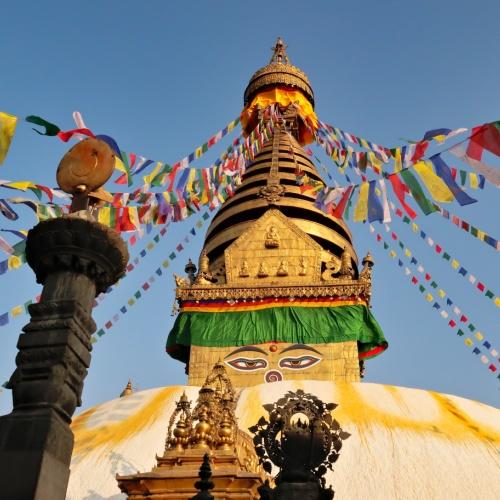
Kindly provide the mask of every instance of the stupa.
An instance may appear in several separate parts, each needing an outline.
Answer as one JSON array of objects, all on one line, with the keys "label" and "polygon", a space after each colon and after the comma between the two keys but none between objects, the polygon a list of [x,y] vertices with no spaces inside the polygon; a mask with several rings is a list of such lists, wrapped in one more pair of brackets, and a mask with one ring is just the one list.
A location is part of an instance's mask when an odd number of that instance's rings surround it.
[{"label": "stupa", "polygon": [[189,280],[179,281],[176,293],[180,311],[168,339],[167,353],[187,363],[190,384],[201,385],[206,374],[218,359],[224,360],[234,384],[239,387],[267,382],[299,379],[360,381],[360,361],[379,355],[388,345],[370,309],[372,257],[363,258],[363,269],[358,273],[359,259],[353,246],[351,233],[343,220],[323,212],[315,207],[315,194],[304,190],[297,183],[298,174],[321,184],[321,177],[302,146],[310,140],[317,120],[314,111],[314,97],[307,75],[289,63],[283,42],[279,38],[270,63],[252,76],[244,94],[245,107],[242,113],[242,128],[249,134],[257,121],[273,120],[273,115],[262,112],[270,105],[275,105],[280,117],[275,120],[272,136],[247,167],[241,184],[216,214],[208,230],[199,261],[199,272]]},{"label": "stupa", "polygon": [[[223,471],[217,465],[217,456],[234,456],[233,477],[253,477],[251,499],[258,481],[247,440],[240,435],[243,450],[232,437],[222,453],[216,437],[213,446],[194,448],[201,438],[193,423],[186,432],[187,415],[181,416],[189,401],[201,400],[206,379],[215,365],[234,384],[234,399],[225,426],[238,427],[243,434],[268,414],[262,405],[270,406],[289,391],[303,390],[327,403],[336,402],[335,417],[350,435],[335,466],[335,474],[326,476],[338,499],[423,499],[495,499],[500,497],[498,448],[500,444],[500,410],[474,401],[429,391],[360,382],[364,360],[382,353],[388,345],[370,309],[373,260],[368,253],[360,263],[346,222],[315,208],[315,195],[297,185],[297,176],[312,184],[324,182],[303,147],[312,139],[316,120],[312,86],[304,72],[290,64],[283,41],[278,39],[270,63],[253,75],[245,91],[242,124],[248,134],[260,121],[273,120],[273,134],[246,168],[240,187],[221,207],[208,230],[196,271],[190,263],[188,277],[177,277],[176,298],[180,310],[167,341],[167,354],[187,364],[188,385],[138,391],[89,409],[74,420],[75,444],[67,499],[105,499],[134,498],[190,498],[184,480],[182,496],[165,474],[165,466],[192,483],[206,451],[215,456],[212,479],[221,496]],[[197,422],[205,422],[202,410]]]}]

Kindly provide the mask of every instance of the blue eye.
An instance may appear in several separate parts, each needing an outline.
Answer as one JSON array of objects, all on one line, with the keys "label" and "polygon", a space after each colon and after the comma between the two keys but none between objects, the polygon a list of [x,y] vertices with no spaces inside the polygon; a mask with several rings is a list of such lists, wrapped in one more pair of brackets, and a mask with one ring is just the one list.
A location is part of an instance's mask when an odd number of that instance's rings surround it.
[{"label": "blue eye", "polygon": [[290,357],[281,359],[278,365],[282,368],[293,369],[303,369],[308,368],[316,364],[322,360],[314,356],[308,355],[295,358]]},{"label": "blue eye", "polygon": [[264,369],[267,367],[267,361],[263,359],[257,358],[236,358],[225,362],[234,369],[245,371],[252,371]]}]

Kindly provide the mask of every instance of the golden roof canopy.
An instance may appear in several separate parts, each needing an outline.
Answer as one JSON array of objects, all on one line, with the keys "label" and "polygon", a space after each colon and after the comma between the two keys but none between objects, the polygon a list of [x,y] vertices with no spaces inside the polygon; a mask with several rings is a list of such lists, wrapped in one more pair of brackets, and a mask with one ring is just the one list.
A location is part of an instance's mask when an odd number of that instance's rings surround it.
[{"label": "golden roof canopy", "polygon": [[290,64],[286,52],[286,46],[281,38],[278,38],[275,46],[273,49],[273,55],[269,64],[259,70],[252,76],[244,93],[244,106],[250,104],[254,96],[266,88],[284,86],[301,90],[314,108],[314,94],[309,80],[306,74],[298,68]]}]

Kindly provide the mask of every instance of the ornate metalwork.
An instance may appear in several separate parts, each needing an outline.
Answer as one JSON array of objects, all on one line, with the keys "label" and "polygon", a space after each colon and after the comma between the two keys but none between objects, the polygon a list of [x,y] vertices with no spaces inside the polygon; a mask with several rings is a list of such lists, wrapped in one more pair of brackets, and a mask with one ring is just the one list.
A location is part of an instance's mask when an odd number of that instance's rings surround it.
[{"label": "ornate metalwork", "polygon": [[331,298],[342,297],[349,298],[356,297],[363,298],[369,301],[371,294],[371,287],[370,283],[359,280],[351,280],[333,279],[328,285],[284,286],[263,286],[237,287],[221,285],[207,286],[185,286],[176,289],[176,298],[182,304],[183,301],[221,299],[231,300],[254,301],[270,297],[277,298],[288,297],[292,300],[303,297],[333,297]]},{"label": "ornate metalwork", "polygon": [[252,98],[264,87],[271,85],[283,85],[298,88],[303,91],[314,107],[314,94],[309,80],[307,76],[303,71],[289,63],[288,57],[285,52],[286,46],[281,38],[278,38],[270,64],[260,69],[252,76],[244,94],[244,105],[249,104]]},{"label": "ornate metalwork", "polygon": [[309,498],[333,498],[333,490],[325,488],[325,475],[328,470],[333,470],[333,464],[338,460],[343,441],[351,435],[344,431],[330,413],[338,406],[332,402],[326,404],[314,395],[299,390],[295,392],[289,392],[273,404],[263,405],[269,415],[269,420],[263,417],[249,429],[254,435],[254,444],[260,463],[266,472],[271,473],[273,464],[280,469],[275,479],[277,487],[274,491],[268,486],[263,489],[268,498],[288,498],[283,495],[283,490],[287,490],[286,483],[305,483],[315,485],[320,494]]},{"label": "ornate metalwork", "polygon": [[217,363],[207,378],[199,392],[199,396],[194,409],[191,412],[191,404],[184,392],[181,397],[170,419],[166,439],[165,453],[173,449],[179,451],[189,448],[200,449],[214,449],[231,450],[236,443],[238,431],[235,414],[236,403],[234,390],[231,382],[222,363]]},{"label": "ornate metalwork", "polygon": [[286,192],[286,188],[279,184],[270,184],[263,187],[259,189],[258,196],[264,199],[269,203],[277,203]]}]

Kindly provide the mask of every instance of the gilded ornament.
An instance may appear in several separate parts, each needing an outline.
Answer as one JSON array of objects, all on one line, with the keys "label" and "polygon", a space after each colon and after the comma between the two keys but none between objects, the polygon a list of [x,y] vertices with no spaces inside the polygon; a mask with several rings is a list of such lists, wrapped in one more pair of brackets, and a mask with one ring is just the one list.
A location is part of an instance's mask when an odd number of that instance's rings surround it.
[{"label": "gilded ornament", "polygon": [[280,264],[277,271],[277,275],[280,276],[288,276],[288,265],[286,260],[281,260]]},{"label": "gilded ornament", "polygon": [[241,277],[249,277],[249,271],[248,264],[247,260],[243,260],[241,263],[239,275]]},{"label": "gilded ornament", "polygon": [[266,233],[265,247],[268,248],[278,248],[280,245],[280,238],[277,230],[275,226],[271,225],[268,229]]},{"label": "gilded ornament", "polygon": [[344,250],[341,256],[341,264],[339,272],[341,278],[348,279],[352,278],[354,275],[354,269],[353,271],[351,256],[347,249]]},{"label": "gilded ornament", "polygon": [[266,267],[264,262],[261,262],[258,270],[257,276],[261,278],[263,277],[267,277],[268,275],[267,267]]},{"label": "gilded ornament", "polygon": [[299,275],[301,276],[305,276],[307,273],[307,263],[306,259],[302,256],[299,261]]}]

